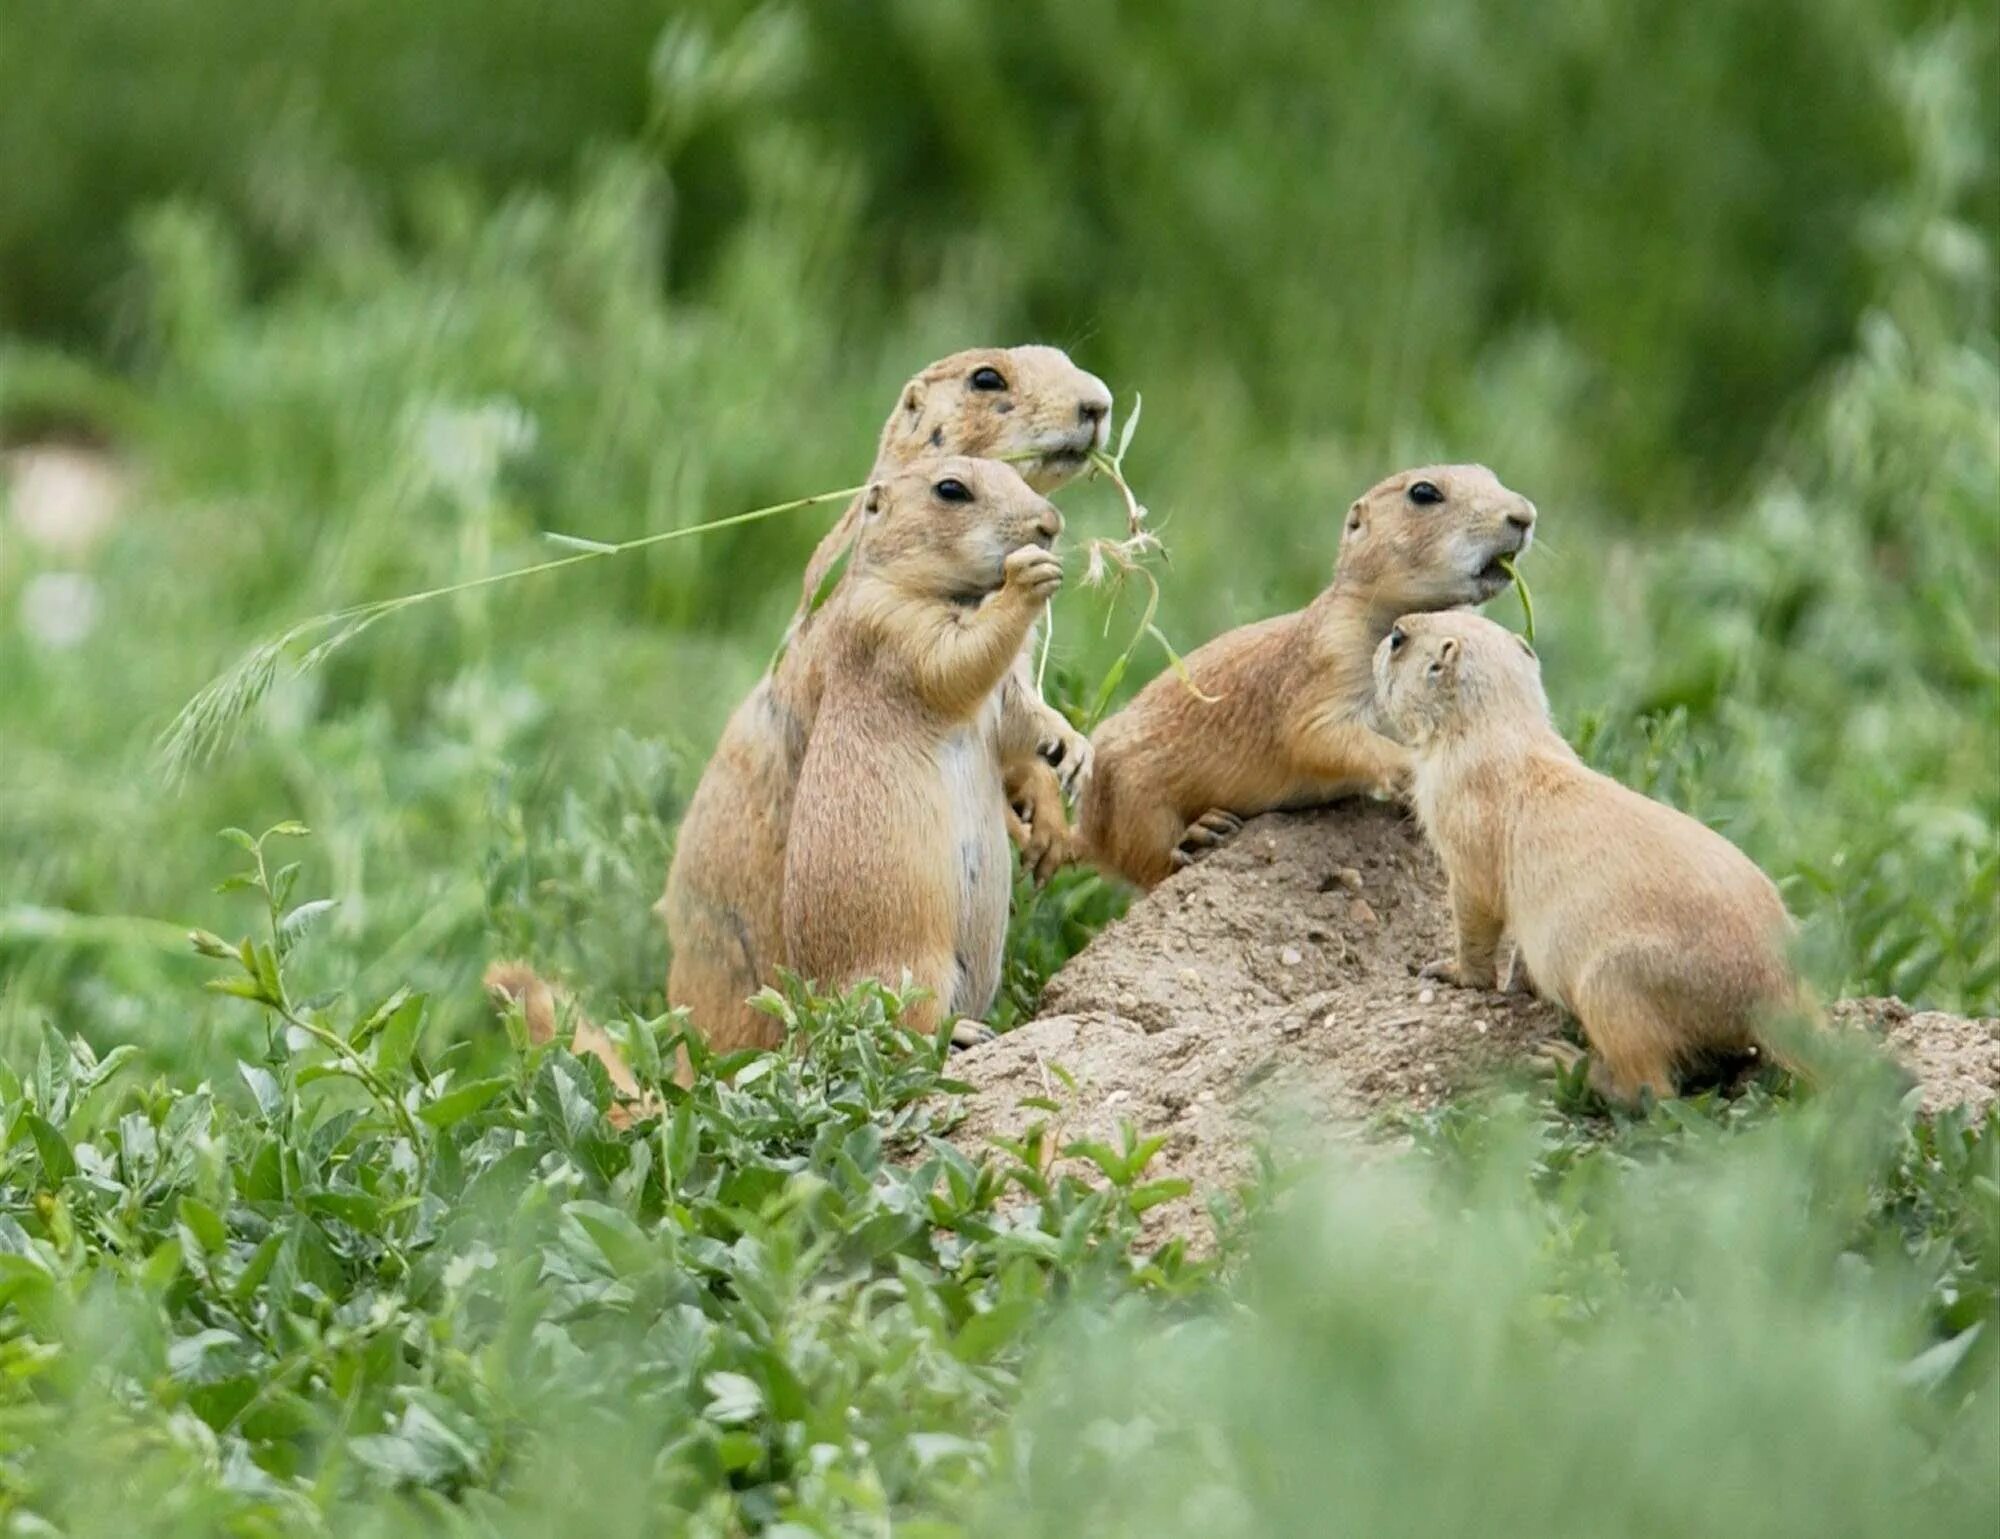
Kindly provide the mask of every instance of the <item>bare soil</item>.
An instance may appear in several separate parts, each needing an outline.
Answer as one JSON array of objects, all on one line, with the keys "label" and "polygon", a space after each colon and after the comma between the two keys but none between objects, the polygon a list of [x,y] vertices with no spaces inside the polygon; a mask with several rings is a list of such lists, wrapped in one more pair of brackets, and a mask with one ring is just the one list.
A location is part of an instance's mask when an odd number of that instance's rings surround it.
[{"label": "bare soil", "polygon": [[[1202,1238],[1207,1193],[1230,1189],[1251,1174],[1260,1137],[1276,1135],[1293,1148],[1362,1139],[1377,1112],[1429,1108],[1463,1090],[1533,1062],[1538,1041],[1569,1034],[1558,1010],[1527,996],[1457,989],[1419,977],[1422,964],[1451,954],[1451,930],[1441,870],[1407,813],[1386,804],[1350,803],[1312,813],[1267,815],[1251,822],[1229,843],[1143,897],[1050,981],[1039,1018],[955,1061],[955,1074],[975,1087],[954,1138],[972,1149],[1050,1115],[1020,1104],[1029,1095],[1063,1102],[1062,1137],[1116,1140],[1122,1121],[1168,1138],[1149,1175],[1186,1177],[1195,1192],[1154,1212],[1152,1228]],[[1922,1086],[1925,1108],[1991,1104],[2000,1094],[2000,1022],[1915,1011],[1895,1000],[1851,1000],[1834,1007],[1836,1018],[1877,1030]]]}]

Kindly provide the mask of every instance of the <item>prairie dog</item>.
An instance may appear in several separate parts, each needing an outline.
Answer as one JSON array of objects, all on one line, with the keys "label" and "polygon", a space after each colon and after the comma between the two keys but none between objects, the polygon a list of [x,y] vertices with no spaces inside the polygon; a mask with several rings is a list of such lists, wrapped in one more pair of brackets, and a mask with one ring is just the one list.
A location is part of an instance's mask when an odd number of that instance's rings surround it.
[{"label": "prairie dog", "polygon": [[1232,832],[1239,818],[1276,808],[1315,805],[1352,793],[1395,791],[1406,773],[1408,755],[1369,727],[1371,654],[1399,614],[1484,602],[1509,582],[1498,561],[1527,549],[1537,510],[1480,465],[1442,465],[1404,471],[1379,483],[1347,508],[1333,581],[1307,609],[1228,631],[1190,654],[1185,665],[1199,696],[1172,674],[1161,674],[1095,733],[1096,762],[1080,808],[1081,845],[1067,853],[1092,860],[1146,888],[1164,879],[1201,848]]},{"label": "prairie dog", "polygon": [[1757,1043],[1762,1021],[1804,1005],[1787,953],[1791,922],[1774,884],[1728,840],[1691,818],[1584,766],[1551,724],[1535,655],[1520,637],[1473,613],[1405,615],[1381,642],[1373,659],[1380,718],[1413,755],[1415,810],[1446,869],[1457,936],[1455,958],[1426,971],[1463,987],[1495,987],[1497,943],[1509,933],[1538,991],[1578,1018],[1592,1050],[1590,1082],[1604,1096],[1630,1103],[1643,1088],[1662,1098],[1676,1093],[1676,1069],[1710,1054],[1741,1053]]},{"label": "prairie dog", "polygon": [[[745,1004],[784,959],[781,907],[786,840],[797,777],[816,718],[822,684],[811,599],[861,523],[863,499],[857,499],[822,541],[809,564],[783,659],[732,714],[683,818],[660,910],[673,951],[667,992],[719,1052],[777,1043],[782,1028]],[[921,457],[1029,455],[1018,472],[1036,492],[1051,491],[1078,472],[1107,437],[1112,403],[1107,387],[1056,348],[1029,346],[961,352],[932,364],[906,383],[880,437],[874,477],[888,477]],[[1063,717],[1039,700],[1023,643],[982,729],[999,743],[1008,771],[995,816],[1014,829],[1028,864],[1045,875],[1052,849],[1067,843],[1068,827],[1053,763],[1073,787],[1089,774],[1090,746]],[[1025,824],[1013,818],[1010,801],[1029,809]]]},{"label": "prairie dog", "polygon": [[975,728],[1063,576],[1050,546],[1062,527],[1061,515],[1008,465],[955,457],[925,462],[870,486],[860,510],[854,553],[841,585],[816,619],[813,642],[823,683],[818,716],[801,765],[786,850],[782,909],[786,956],[793,970],[834,987],[871,977],[895,984],[906,974],[930,996],[910,1008],[909,1024],[930,1033],[946,1022],[968,1023],[954,1038],[973,1041],[986,1033],[977,1024],[997,989],[1011,887],[997,744]]}]

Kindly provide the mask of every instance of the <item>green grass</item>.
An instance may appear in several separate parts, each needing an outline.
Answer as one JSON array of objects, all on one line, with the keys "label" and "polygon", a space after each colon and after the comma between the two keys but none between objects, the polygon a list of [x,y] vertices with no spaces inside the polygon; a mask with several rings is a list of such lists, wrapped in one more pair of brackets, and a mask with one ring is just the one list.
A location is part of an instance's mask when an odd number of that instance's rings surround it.
[{"label": "green grass", "polygon": [[[113,533],[76,556],[0,532],[0,1514],[10,1532],[902,1534],[1992,1532],[2000,1509],[2000,1123],[1920,1116],[1873,1070],[1610,1118],[1556,1084],[1525,1082],[1392,1127],[1353,1165],[1299,1170],[1280,1148],[1246,1190],[1218,1195],[1214,1259],[1141,1241],[1149,1129],[1057,1159],[1055,1125],[1005,1151],[950,1146],[950,1066],[906,1038],[884,993],[789,999],[790,1051],[716,1066],[659,1121],[613,1130],[600,1071],[493,1019],[478,974],[502,954],[566,977],[652,1081],[674,1045],[656,900],[682,808],[723,719],[769,658],[826,515],[806,511],[397,613],[300,678],[279,667],[232,749],[177,783],[157,747],[177,709],[248,647],[306,616],[547,558],[546,529],[615,544],[855,481],[900,380],[968,342],[1053,339],[1147,408],[1127,462],[1165,546],[1159,627],[1184,647],[1316,591],[1351,496],[1400,463],[1476,456],[1537,500],[1536,639],[1560,722],[1590,761],[1724,829],[1784,885],[1818,989],[2000,1012],[2000,397],[1993,29],[1979,10],[1850,0],[1757,11],[1709,0],[1649,19],[1590,8],[1257,6],[1225,36],[1202,6],[1064,6],[616,7],[584,31],[513,4],[411,22],[372,0],[302,30],[238,31],[190,0],[125,33],[96,7],[27,3],[0,54],[3,137],[35,146],[0,196],[0,444],[63,436],[111,445],[134,479]],[[1126,895],[1090,875],[1018,896],[996,1025],[1011,1026]],[[1143,595],[1061,597],[1049,692],[1080,718],[1160,665],[1149,642],[1117,678]],[[45,646],[21,622],[32,584],[54,574],[94,583],[101,618],[75,647]],[[1125,531],[1124,503],[1100,481],[1063,494],[1074,542]],[[266,842],[261,891],[217,828],[313,827]]]}]

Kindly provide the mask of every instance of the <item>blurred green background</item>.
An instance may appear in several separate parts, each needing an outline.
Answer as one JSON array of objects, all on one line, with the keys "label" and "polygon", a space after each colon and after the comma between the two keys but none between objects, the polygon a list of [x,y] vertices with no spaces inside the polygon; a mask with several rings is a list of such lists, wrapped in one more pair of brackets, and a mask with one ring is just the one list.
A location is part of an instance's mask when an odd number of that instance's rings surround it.
[{"label": "blurred green background", "polygon": [[[1379,475],[1419,459],[1480,458],[1541,504],[1545,538],[1529,568],[1557,714],[1597,762],[1723,826],[1787,885],[1822,985],[1988,1010],[1999,1004],[2000,406],[1993,255],[2000,228],[1994,9],[1885,0],[1368,6],[1019,3],[557,5],[540,0],[240,8],[208,1],[8,0],[0,32],[0,415],[15,506],[0,542],[0,1032],[43,1019],[174,1056],[236,1019],[200,1000],[165,922],[232,929],[213,829],[297,815],[317,830],[305,886],[341,900],[314,953],[331,975],[429,986],[451,1031],[483,1030],[475,974],[496,949],[525,951],[603,1000],[656,1000],[666,956],[652,916],[677,813],[726,713],[767,660],[825,512],[801,514],[397,617],[305,679],[281,682],[233,751],[180,787],[162,775],[153,738],[189,694],[253,643],[308,613],[536,559],[546,528],[612,541],[858,480],[898,382],[934,355],[975,343],[1049,340],[1146,407],[1128,466],[1168,544],[1162,624],[1179,646],[1307,598],[1332,562],[1339,508]],[[1060,675],[1084,699],[1132,630],[1133,602],[1070,587],[1056,609]],[[1072,882],[1042,910],[1013,1004],[1116,898]],[[1101,484],[1065,494],[1074,530],[1110,533],[1118,508]]]}]

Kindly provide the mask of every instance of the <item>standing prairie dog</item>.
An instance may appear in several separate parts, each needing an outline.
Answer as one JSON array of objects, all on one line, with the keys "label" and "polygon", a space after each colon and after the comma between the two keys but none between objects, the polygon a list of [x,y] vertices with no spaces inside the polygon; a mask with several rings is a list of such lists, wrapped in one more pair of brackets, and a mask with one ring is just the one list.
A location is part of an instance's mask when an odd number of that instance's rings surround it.
[{"label": "standing prairie dog", "polygon": [[1332,583],[1307,609],[1237,628],[1200,647],[1185,660],[1193,687],[1164,673],[1096,732],[1094,769],[1079,810],[1081,841],[1067,855],[1092,860],[1148,888],[1236,827],[1240,818],[1276,808],[1315,805],[1352,793],[1394,791],[1407,771],[1407,754],[1367,725],[1372,694],[1371,657],[1378,642],[1403,612],[1484,603],[1510,580],[1498,563],[1527,549],[1536,519],[1535,507],[1480,465],[1448,465],[1409,470],[1382,481],[1348,508]]},{"label": "standing prairie dog", "polygon": [[1774,884],[1729,841],[1693,819],[1585,767],[1552,726],[1535,656],[1523,639],[1473,613],[1405,615],[1382,642],[1373,658],[1380,720],[1413,753],[1415,809],[1446,869],[1457,936],[1456,958],[1425,971],[1467,987],[1495,987],[1497,944],[1509,933],[1538,991],[1577,1018],[1593,1051],[1589,1082],[1604,1096],[1630,1103],[1643,1088],[1663,1098],[1676,1092],[1676,1069],[1707,1056],[1743,1052],[1757,1043],[1761,1022],[1804,1005],[1787,953],[1792,925]]},{"label": "standing prairie dog", "polygon": [[[814,726],[823,684],[812,598],[863,520],[859,498],[821,542],[809,564],[783,659],[732,714],[682,821],[662,903],[672,955],[667,998],[689,1009],[694,1024],[718,1051],[776,1044],[782,1033],[776,1021],[746,1005],[784,959],[781,903],[787,834],[797,777]],[[1026,346],[961,352],[932,364],[905,384],[880,439],[873,476],[886,477],[922,458],[961,455],[1022,459],[1018,472],[1038,492],[1050,491],[1077,473],[1107,436],[1112,402],[1107,386],[1053,347]],[[981,730],[999,742],[1008,771],[995,816],[1013,829],[1029,866],[1045,873],[1053,850],[1068,840],[1054,763],[1073,787],[1089,772],[1090,746],[1063,717],[1039,700],[1023,643]],[[1026,824],[1012,818],[1010,801],[1028,808]]]},{"label": "standing prairie dog", "polygon": [[786,847],[782,914],[787,962],[796,972],[836,987],[873,977],[894,984],[906,975],[928,994],[905,1018],[926,1033],[952,1022],[960,1042],[986,1035],[976,1024],[997,991],[1011,886],[998,744],[975,728],[1061,581],[1061,565],[1049,547],[1063,526],[1059,512],[1004,463],[955,457],[925,462],[872,485],[863,497],[849,569],[815,622],[814,644],[822,685],[817,718],[800,767]]}]

